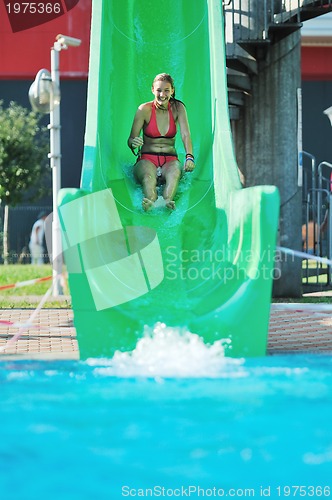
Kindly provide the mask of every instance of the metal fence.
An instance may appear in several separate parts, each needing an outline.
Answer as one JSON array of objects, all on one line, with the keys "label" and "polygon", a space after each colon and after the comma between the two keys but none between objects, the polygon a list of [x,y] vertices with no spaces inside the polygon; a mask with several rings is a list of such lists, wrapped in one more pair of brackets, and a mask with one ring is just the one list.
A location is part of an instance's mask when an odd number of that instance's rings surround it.
[{"label": "metal fence", "polygon": [[[315,157],[306,151],[302,152],[303,174],[302,206],[303,210],[302,241],[303,251],[314,256],[325,257],[332,260],[332,213],[331,209],[332,193],[332,164],[328,162],[324,161],[317,165]],[[303,260],[303,284],[313,287],[332,286],[332,269],[329,265],[320,263],[312,259],[308,258]]]}]

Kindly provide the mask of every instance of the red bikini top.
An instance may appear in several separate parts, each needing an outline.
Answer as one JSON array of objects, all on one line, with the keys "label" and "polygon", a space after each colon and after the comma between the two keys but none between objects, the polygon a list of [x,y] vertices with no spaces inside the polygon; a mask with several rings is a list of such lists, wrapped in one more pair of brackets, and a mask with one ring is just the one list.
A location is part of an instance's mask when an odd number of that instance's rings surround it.
[{"label": "red bikini top", "polygon": [[170,104],[168,102],[169,124],[169,128],[166,135],[161,135],[157,125],[156,114],[156,108],[154,102],[152,102],[152,106],[151,117],[149,122],[145,128],[144,133],[147,137],[156,138],[174,138],[177,130]]}]

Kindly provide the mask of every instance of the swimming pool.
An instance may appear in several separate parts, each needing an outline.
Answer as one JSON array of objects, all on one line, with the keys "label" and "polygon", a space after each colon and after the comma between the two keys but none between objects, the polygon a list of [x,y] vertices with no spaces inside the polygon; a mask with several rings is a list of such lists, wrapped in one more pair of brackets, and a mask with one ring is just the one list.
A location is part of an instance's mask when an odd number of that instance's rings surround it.
[{"label": "swimming pool", "polygon": [[274,498],[299,497],[324,498],[331,495],[332,485],[332,357],[325,355],[281,355],[255,359],[229,359],[223,357],[222,342],[208,348],[194,335],[161,327],[159,332],[145,336],[132,354],[117,354],[113,359],[57,362],[35,361],[5,361],[0,364],[1,398],[0,490],[2,499],[99,499],[192,497],[265,497]]}]

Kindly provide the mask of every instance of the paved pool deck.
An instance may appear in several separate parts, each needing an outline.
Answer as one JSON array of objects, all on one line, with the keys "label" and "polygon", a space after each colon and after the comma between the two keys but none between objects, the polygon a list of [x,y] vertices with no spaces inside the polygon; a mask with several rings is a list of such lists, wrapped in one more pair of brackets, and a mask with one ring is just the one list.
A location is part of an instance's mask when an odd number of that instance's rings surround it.
[{"label": "paved pool deck", "polygon": [[[0,318],[0,360],[15,360],[19,359],[28,360],[79,360],[79,352],[75,329],[73,325],[73,313],[71,309],[42,309],[35,319],[31,322],[33,326],[23,332],[16,342],[11,341],[19,331],[20,325],[27,323],[34,309],[0,309]],[[332,353],[332,304],[320,305],[318,310],[314,310],[314,304],[290,304],[278,303],[272,305],[270,318],[268,340],[268,354],[295,353]],[[5,350],[2,348],[9,343]]]}]

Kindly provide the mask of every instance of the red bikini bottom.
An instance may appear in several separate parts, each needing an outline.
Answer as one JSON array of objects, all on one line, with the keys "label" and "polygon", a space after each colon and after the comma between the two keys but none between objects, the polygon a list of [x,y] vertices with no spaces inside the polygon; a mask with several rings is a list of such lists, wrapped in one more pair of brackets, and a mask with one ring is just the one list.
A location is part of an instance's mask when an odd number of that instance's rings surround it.
[{"label": "red bikini bottom", "polygon": [[164,153],[165,154],[155,153],[141,153],[139,156],[137,161],[143,160],[147,160],[154,164],[156,168],[161,167],[163,167],[167,162],[178,160],[178,156]]}]

